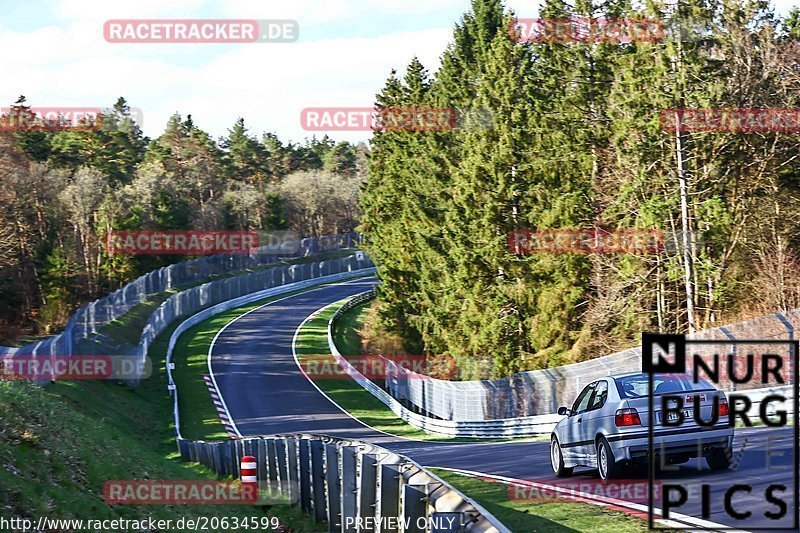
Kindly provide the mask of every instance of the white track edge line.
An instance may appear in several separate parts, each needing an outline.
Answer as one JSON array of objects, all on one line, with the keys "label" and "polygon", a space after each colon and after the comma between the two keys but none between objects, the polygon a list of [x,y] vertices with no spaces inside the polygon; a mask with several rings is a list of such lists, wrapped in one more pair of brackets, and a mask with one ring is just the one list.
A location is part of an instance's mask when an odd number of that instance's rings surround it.
[{"label": "white track edge line", "polygon": [[[683,530],[708,531],[712,528],[719,528],[727,533],[748,533],[744,530],[732,530],[729,526],[674,512],[670,514],[676,520],[656,518],[656,521],[670,527],[678,527]],[[574,492],[565,488],[541,482],[503,476],[470,470],[433,466],[427,468],[435,468],[476,477],[490,478],[505,484],[526,486],[539,485],[553,490],[557,492]],[[606,497],[601,497],[591,494],[580,494],[579,497],[590,501],[587,503],[605,506],[612,505],[646,513],[648,512],[647,506],[633,502]],[[685,528],[686,524],[699,529]],[[661,515],[661,508],[654,509]]]},{"label": "white track edge line", "polygon": [[[212,355],[214,346],[219,336],[224,332],[227,327],[241,318],[264,307],[277,303],[287,299],[319,290],[330,287],[332,285],[326,284],[321,286],[277,299],[268,302],[235,317],[223,326],[215,335],[210,344],[207,356],[207,364],[210,377],[219,395],[219,398],[235,432],[238,437],[243,438],[233,418],[230,413],[221,391],[217,384],[212,365]],[[360,278],[355,279],[342,284],[351,283],[357,281],[364,281]],[[294,339],[293,341],[293,353],[294,351]]]},{"label": "white track edge line", "polygon": [[353,298],[355,296],[349,296],[326,305],[307,316],[295,331],[292,342],[292,352],[295,362],[302,374],[315,388],[319,393],[345,414],[360,424],[378,433],[398,439],[415,442],[432,443],[436,441],[423,440],[392,434],[375,428],[360,420],[334,401],[331,397],[321,390],[319,386],[304,372],[298,358],[296,348],[296,342],[300,331],[307,322],[330,307]]}]

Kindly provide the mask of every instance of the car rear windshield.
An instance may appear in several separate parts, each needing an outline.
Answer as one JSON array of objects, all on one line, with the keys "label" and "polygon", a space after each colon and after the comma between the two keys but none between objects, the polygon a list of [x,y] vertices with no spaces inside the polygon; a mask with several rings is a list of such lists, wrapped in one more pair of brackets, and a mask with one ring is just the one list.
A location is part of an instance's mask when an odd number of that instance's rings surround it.
[{"label": "car rear windshield", "polygon": [[[691,376],[683,375],[657,375],[653,376],[654,395],[665,394],[680,392],[714,390],[714,387],[705,380],[701,378],[698,383],[694,383]],[[621,397],[626,398],[635,398],[648,396],[648,374],[637,374],[633,375],[615,378],[616,383]]]}]

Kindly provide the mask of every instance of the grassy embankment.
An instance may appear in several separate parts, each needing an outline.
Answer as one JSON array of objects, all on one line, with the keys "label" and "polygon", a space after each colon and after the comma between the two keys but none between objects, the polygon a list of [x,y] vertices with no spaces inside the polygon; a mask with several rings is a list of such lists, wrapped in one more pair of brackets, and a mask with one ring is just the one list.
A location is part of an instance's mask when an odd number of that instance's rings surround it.
[{"label": "grassy embankment", "polygon": [[[103,486],[109,480],[191,480],[218,479],[214,473],[199,465],[181,462],[176,451],[172,418],[172,400],[167,391],[164,361],[168,339],[178,322],[175,322],[155,340],[149,353],[153,366],[153,375],[136,388],[104,381],[57,382],[42,388],[23,381],[0,381],[0,516],[37,519],[38,517],[100,519],[127,518],[179,519],[203,516],[254,517],[276,516],[284,523],[291,524],[295,531],[324,531],[297,509],[287,506],[260,508],[244,505],[205,506],[155,505],[109,505],[103,499]],[[136,306],[100,331],[111,344],[135,346],[147,318],[173,291],[168,291]],[[346,253],[338,251],[327,255],[340,257]],[[290,262],[309,261],[304,257]]]},{"label": "grassy embankment", "polygon": [[[527,531],[560,533],[577,532],[635,533],[648,531],[648,525],[644,519],[605,507],[584,503],[548,498],[537,499],[524,497],[520,498],[514,497],[515,492],[505,484],[462,475],[451,471],[433,468],[433,472],[447,482],[476,501],[512,531]],[[533,493],[524,491],[519,494],[527,496]]]}]

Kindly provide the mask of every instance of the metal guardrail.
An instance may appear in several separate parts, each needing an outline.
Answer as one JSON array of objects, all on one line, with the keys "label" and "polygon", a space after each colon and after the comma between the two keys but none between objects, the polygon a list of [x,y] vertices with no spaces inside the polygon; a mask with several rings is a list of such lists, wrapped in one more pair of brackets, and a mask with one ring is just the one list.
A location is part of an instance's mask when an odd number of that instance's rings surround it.
[{"label": "metal guardrail", "polygon": [[[186,330],[212,316],[255,301],[313,286],[369,275],[376,271],[371,267],[324,276],[267,289],[222,302],[199,312],[182,322],[170,337],[166,362],[169,389],[173,397],[173,411],[177,444],[182,459],[201,463],[220,475],[240,477],[241,458],[246,455],[256,456],[260,491],[287,499],[293,505],[299,504],[319,522],[327,522],[330,532],[378,531],[382,533],[419,532],[444,533],[511,533],[508,529],[482,507],[412,460],[371,444],[319,435],[284,435],[242,438],[219,442],[192,441],[183,438],[180,432],[180,415],[178,407],[178,391],[172,376],[172,354],[178,339]],[[375,519],[375,528],[359,526],[357,519]]]},{"label": "metal guardrail", "polygon": [[[173,332],[170,337],[166,357],[166,364],[168,384],[168,388],[173,395],[173,406],[176,435],[178,439],[182,438],[180,431],[180,420],[178,406],[178,394],[172,374],[173,365],[172,360],[173,352],[178,339],[185,331],[197,324],[213,316],[249,303],[313,286],[365,276],[375,272],[375,267],[366,267],[372,263],[367,258],[360,261],[355,260],[354,266],[361,266],[366,268],[356,268],[343,272],[317,277],[299,282],[289,283],[276,287],[257,291],[240,297],[227,300],[207,308],[191,316],[182,322]],[[202,290],[202,286],[188,290]]]},{"label": "metal guardrail", "polygon": [[241,458],[249,454],[256,458],[260,494],[270,501],[287,499],[291,505],[299,505],[318,522],[328,522],[328,532],[353,533],[367,531],[390,533],[434,532],[439,533],[511,533],[508,529],[482,507],[412,460],[377,446],[357,441],[315,435],[297,434],[245,438],[219,442],[191,441],[178,438],[179,455],[185,460],[199,462],[220,475],[239,477]]},{"label": "metal guardrail", "polygon": [[[399,417],[413,426],[432,434],[449,437],[504,438],[533,436],[549,434],[555,425],[563,416],[551,414],[499,419],[464,420],[450,420],[431,417],[416,413],[403,405],[392,393],[391,386],[385,390],[363,375],[342,356],[334,344],[332,331],[335,322],[347,311],[375,297],[375,290],[370,290],[353,297],[337,310],[328,325],[328,343],[334,358],[342,369],[360,385],[388,407]],[[735,391],[737,396],[746,396],[752,403],[746,412],[753,420],[758,419],[762,401],[766,396],[776,394],[791,399],[793,386],[784,386]],[[448,382],[406,371],[384,357],[388,375],[391,367],[404,373],[397,381],[416,379],[427,382],[436,382],[442,384],[456,384],[465,382]],[[794,405],[789,401],[776,405],[771,403],[768,412],[771,417],[778,408],[792,415]],[[591,380],[583,379],[584,384],[588,384]],[[602,375],[611,374],[610,370]],[[466,382],[472,384],[481,382]]]},{"label": "metal guardrail", "polygon": [[[283,259],[308,256],[322,251],[351,247],[360,240],[359,234],[342,234],[285,241],[279,244],[260,247],[251,254],[215,254],[177,263],[155,270],[143,275],[110,294],[75,310],[62,332],[14,350],[3,350],[0,355],[32,356],[33,358],[60,357],[75,355],[135,355],[143,357],[142,351],[148,348],[140,342],[138,346],[120,346],[101,334],[99,329],[118,318],[154,294],[233,272],[258,268]],[[129,383],[135,385],[136,379]]]},{"label": "metal guardrail", "polygon": [[489,420],[458,421],[439,419],[413,412],[375,383],[366,377],[352,365],[347,360],[339,351],[334,343],[332,330],[335,323],[342,315],[357,305],[374,298],[374,290],[359,294],[353,297],[337,310],[328,323],[328,342],[331,353],[343,371],[395,413],[399,417],[413,426],[435,435],[448,437],[488,438],[487,439],[544,435],[550,434],[556,423],[564,417],[556,414],[537,415],[529,417]]}]

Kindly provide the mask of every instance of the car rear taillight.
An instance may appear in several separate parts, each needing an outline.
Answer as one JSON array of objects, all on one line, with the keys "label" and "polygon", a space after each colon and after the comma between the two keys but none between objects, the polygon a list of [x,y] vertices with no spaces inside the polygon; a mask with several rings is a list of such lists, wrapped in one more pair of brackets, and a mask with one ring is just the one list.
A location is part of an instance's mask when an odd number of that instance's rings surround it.
[{"label": "car rear taillight", "polygon": [[729,412],[728,409],[728,405],[727,401],[723,398],[721,400],[720,398],[719,411],[719,415],[722,416],[727,416]]},{"label": "car rear taillight", "polygon": [[626,408],[617,410],[615,416],[615,423],[617,427],[628,426],[641,425],[640,417],[637,410],[633,408]]}]

